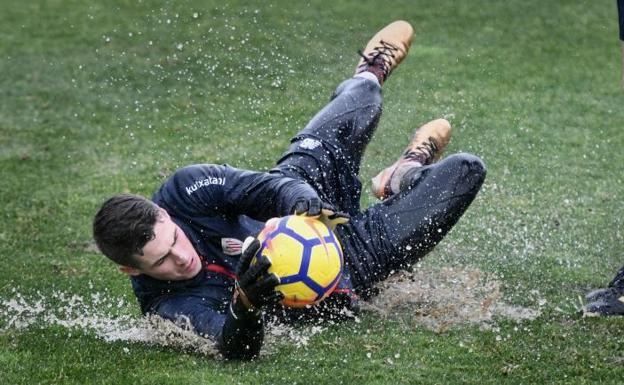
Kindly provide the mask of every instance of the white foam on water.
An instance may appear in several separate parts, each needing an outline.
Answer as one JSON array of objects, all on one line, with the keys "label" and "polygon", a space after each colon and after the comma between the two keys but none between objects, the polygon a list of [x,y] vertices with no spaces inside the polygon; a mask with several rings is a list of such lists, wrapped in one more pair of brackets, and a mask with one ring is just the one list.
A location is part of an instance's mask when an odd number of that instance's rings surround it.
[{"label": "white foam on water", "polygon": [[306,347],[312,337],[325,331],[328,327],[319,325],[307,326],[302,328],[284,324],[282,323],[269,323],[265,331],[265,351],[270,354],[274,349],[276,347],[283,343],[289,343],[298,348]]},{"label": "white foam on water", "polygon": [[156,316],[145,317],[125,315],[115,315],[109,314],[116,309],[126,308],[127,304],[122,300],[105,296],[99,293],[92,294],[87,298],[74,294],[54,291],[45,296],[39,292],[35,295],[26,297],[14,288],[14,297],[7,299],[0,298],[0,319],[3,323],[2,330],[14,329],[21,330],[31,328],[44,328],[52,326],[60,326],[70,330],[75,330],[87,333],[92,333],[97,337],[107,342],[122,341],[173,347],[206,355],[216,355],[216,348],[212,342],[195,334],[188,325],[177,324]]},{"label": "white foam on water", "polygon": [[478,325],[486,329],[495,325],[496,319],[509,319],[517,321],[532,320],[540,315],[540,310],[504,303],[500,281],[478,269],[470,267],[446,267],[435,269],[418,267],[410,272],[400,272],[378,285],[380,293],[364,304],[362,308],[378,313],[384,317],[397,320],[409,327],[423,326],[430,330],[440,332],[464,325]]}]

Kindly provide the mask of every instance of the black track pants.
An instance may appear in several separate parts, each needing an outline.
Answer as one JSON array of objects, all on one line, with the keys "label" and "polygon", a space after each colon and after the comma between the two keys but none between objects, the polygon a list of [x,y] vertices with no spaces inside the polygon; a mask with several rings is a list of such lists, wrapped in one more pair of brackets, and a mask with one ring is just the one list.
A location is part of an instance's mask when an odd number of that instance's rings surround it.
[{"label": "black track pants", "polygon": [[407,267],[420,259],[438,243],[459,219],[476,196],[485,178],[485,166],[478,157],[468,154],[458,154],[450,156],[435,164],[423,167],[412,176],[407,188],[388,199],[361,211],[359,205],[361,193],[361,184],[357,177],[363,153],[375,130],[381,114],[381,88],[376,82],[361,78],[351,78],[339,85],[330,102],[293,139],[290,147],[272,172],[278,172],[292,177],[304,179],[316,189],[323,200],[352,215],[350,223],[338,227],[336,231],[342,244],[346,261],[354,288],[361,294],[366,295],[372,286],[390,275],[392,271]]}]

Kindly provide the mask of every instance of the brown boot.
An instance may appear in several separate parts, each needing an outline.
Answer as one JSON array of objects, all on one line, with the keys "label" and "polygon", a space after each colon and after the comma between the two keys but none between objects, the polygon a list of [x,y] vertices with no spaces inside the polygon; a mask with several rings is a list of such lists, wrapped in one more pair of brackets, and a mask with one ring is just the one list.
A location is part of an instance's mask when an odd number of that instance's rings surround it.
[{"label": "brown boot", "polygon": [[399,20],[388,25],[377,33],[368,43],[364,51],[359,53],[362,57],[356,68],[356,74],[366,71],[371,72],[376,75],[381,85],[393,70],[406,56],[410,47],[414,34],[412,26],[407,22]]},{"label": "brown boot", "polygon": [[372,179],[372,189],[375,196],[380,199],[385,199],[399,192],[402,178],[407,172],[415,167],[420,167],[434,163],[439,159],[446,146],[450,140],[451,132],[451,125],[446,119],[438,119],[427,123],[418,129],[415,133],[413,138],[401,157],[392,165],[382,171]]}]

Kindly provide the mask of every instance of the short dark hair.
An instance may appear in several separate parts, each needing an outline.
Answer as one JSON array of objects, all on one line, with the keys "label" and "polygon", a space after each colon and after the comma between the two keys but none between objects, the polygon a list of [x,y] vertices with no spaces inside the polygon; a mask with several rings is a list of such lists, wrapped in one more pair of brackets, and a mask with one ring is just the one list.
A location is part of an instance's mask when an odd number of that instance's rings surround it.
[{"label": "short dark hair", "polygon": [[135,255],[142,255],[142,248],[155,237],[154,226],[160,214],[159,207],[151,201],[139,195],[127,194],[121,194],[112,197],[104,202],[94,218],[93,225],[93,236],[98,247],[103,254],[117,264],[137,268],[139,267]]}]

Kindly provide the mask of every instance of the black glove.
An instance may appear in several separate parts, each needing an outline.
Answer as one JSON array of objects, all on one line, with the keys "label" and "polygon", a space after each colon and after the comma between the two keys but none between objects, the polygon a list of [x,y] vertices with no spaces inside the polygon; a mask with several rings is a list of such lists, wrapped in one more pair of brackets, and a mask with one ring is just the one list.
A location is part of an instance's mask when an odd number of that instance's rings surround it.
[{"label": "black glove", "polygon": [[294,214],[299,215],[303,215],[315,217],[320,215],[324,204],[319,198],[315,197],[316,198],[301,198],[297,200],[294,206]]},{"label": "black glove", "polygon": [[330,205],[322,201],[318,198],[312,198],[308,199],[301,199],[296,202],[294,211],[296,215],[304,215],[317,218],[320,220],[334,232],[336,225],[344,224],[348,222],[351,217],[347,214],[336,210]]},{"label": "black glove", "polygon": [[248,237],[243,244],[241,256],[237,270],[236,291],[235,303],[240,301],[249,311],[256,311],[268,303],[277,302],[284,298],[280,292],[274,290],[276,286],[280,283],[279,277],[274,274],[268,274],[267,270],[271,265],[271,261],[265,255],[258,255],[256,264],[251,265],[252,260],[260,248],[261,244],[256,238]]}]

